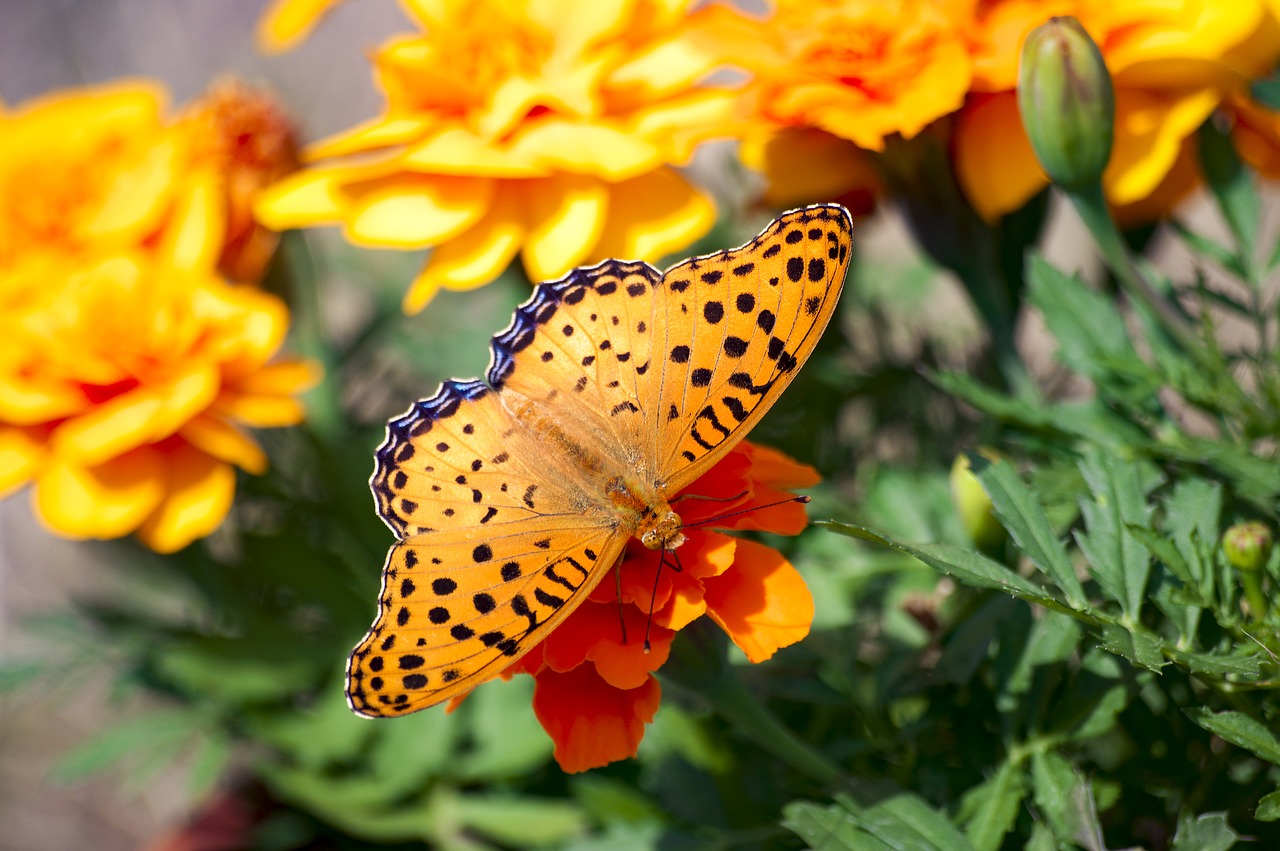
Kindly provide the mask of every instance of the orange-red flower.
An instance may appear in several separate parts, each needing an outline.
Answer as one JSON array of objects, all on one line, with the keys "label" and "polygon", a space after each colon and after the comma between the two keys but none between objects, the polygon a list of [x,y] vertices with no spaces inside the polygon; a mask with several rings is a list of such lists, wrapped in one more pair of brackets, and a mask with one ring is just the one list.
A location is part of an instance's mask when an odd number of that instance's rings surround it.
[{"label": "orange-red flower", "polygon": [[314,166],[275,185],[258,204],[259,219],[275,228],[342,223],[349,240],[364,245],[405,249],[435,248],[405,299],[406,310],[420,310],[440,288],[467,290],[494,280],[518,253],[531,280],[547,280],[583,263],[607,257],[655,258],[683,247],[709,228],[715,215],[711,201],[670,166],[685,162],[698,142],[721,129],[731,94],[697,85],[713,68],[713,60],[686,35],[685,2],[650,0],[564,0],[535,4],[449,1],[406,5],[423,32],[395,38],[374,54],[377,77],[388,103],[383,116],[310,148]]},{"label": "orange-red flower", "polygon": [[935,0],[895,0],[891,2],[862,2],[778,0],[775,11],[765,19],[746,18],[721,7],[708,8],[699,17],[699,33],[708,50],[716,50],[753,76],[742,98],[743,159],[748,165],[764,171],[770,180],[770,198],[789,203],[875,192],[876,183],[863,151],[881,151],[890,137],[912,138],[934,120],[960,107],[970,82],[970,60],[964,38],[942,3]]},{"label": "orange-red flower", "polygon": [[241,427],[297,423],[303,413],[293,394],[311,380],[311,368],[298,362],[268,363],[282,343],[289,315],[282,302],[249,286],[231,286],[217,273],[236,202],[236,171],[230,158],[209,153],[225,123],[204,116],[169,123],[162,117],[162,93],[141,82],[57,94],[0,117],[0,494],[31,482],[39,517],[54,530],[73,537],[109,538],[135,532],[156,550],[171,551],[214,529],[227,514],[234,489],[233,464],[260,473],[266,457]]},{"label": "orange-red flower", "polygon": [[1230,3],[1213,0],[1114,3],[1101,0],[996,0],[978,4],[968,27],[974,59],[974,93],[959,117],[955,141],[957,177],[978,212],[991,220],[1016,209],[1047,184],[1020,123],[1014,91],[1018,48],[1028,32],[1054,14],[1076,17],[1100,47],[1114,82],[1116,111],[1114,148],[1102,182],[1111,203],[1134,210],[1158,189],[1170,200],[1179,193],[1166,193],[1170,176],[1186,141],[1219,103],[1251,76],[1270,66],[1280,53],[1275,19],[1260,0]]},{"label": "orange-red flower", "polygon": [[[796,569],[776,550],[752,541],[732,537],[698,524],[710,522],[716,527],[798,534],[806,524],[804,508],[795,502],[772,505],[791,496],[787,489],[810,486],[819,481],[815,472],[776,451],[744,442],[673,501],[685,524],[686,543],[677,550],[679,570],[673,568],[672,555],[651,551],[632,540],[618,569],[617,581],[608,578],[551,634],[503,674],[528,673],[536,678],[534,710],[555,744],[555,757],[564,771],[577,772],[633,756],[660,702],[660,686],[653,674],[665,663],[676,632],[705,614],[717,623],[752,662],[759,662],[807,636],[815,612],[812,597]],[[755,509],[720,520],[714,518],[746,509]],[[646,634],[652,650],[644,652]]]}]

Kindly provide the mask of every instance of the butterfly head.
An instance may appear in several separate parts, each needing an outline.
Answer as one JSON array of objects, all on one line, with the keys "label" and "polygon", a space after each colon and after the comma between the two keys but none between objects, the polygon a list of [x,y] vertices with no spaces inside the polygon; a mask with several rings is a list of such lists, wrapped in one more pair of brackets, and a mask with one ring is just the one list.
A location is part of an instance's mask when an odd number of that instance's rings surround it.
[{"label": "butterfly head", "polygon": [[644,546],[652,550],[672,550],[680,546],[687,540],[681,529],[683,525],[679,516],[668,508],[665,512],[660,512],[655,515],[656,519],[638,532],[637,536]]}]

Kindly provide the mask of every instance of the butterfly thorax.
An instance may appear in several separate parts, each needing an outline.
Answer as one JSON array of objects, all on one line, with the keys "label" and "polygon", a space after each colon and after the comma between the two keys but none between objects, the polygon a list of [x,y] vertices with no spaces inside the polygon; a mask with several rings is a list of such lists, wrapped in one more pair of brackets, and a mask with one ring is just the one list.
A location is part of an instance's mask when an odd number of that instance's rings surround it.
[{"label": "butterfly thorax", "polygon": [[618,476],[610,480],[606,488],[606,492],[619,516],[620,524],[624,530],[641,541],[644,546],[652,550],[664,549],[669,550],[680,546],[687,540],[681,531],[682,521],[658,489],[642,487],[633,477]]}]

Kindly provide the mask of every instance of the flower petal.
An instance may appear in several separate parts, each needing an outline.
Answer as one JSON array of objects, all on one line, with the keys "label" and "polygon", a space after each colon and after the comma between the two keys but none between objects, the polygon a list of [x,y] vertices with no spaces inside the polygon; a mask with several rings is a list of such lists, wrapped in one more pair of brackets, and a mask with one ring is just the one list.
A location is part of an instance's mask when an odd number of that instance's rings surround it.
[{"label": "flower petal", "polygon": [[1115,143],[1103,180],[1108,200],[1115,204],[1133,204],[1153,192],[1173,167],[1184,140],[1190,137],[1220,101],[1220,94],[1209,87],[1185,92],[1169,91],[1158,92],[1120,89],[1116,90]]},{"label": "flower petal", "polygon": [[253,439],[223,419],[209,414],[200,414],[187,423],[179,430],[178,435],[193,446],[213,457],[236,465],[253,475],[265,472],[268,462],[265,454]]},{"label": "flower petal", "polygon": [[[563,673],[588,662],[594,663],[597,673],[611,686],[621,689],[638,688],[666,661],[675,632],[662,626],[650,625],[648,615],[633,606],[619,606],[616,600],[608,603],[585,602],[576,609],[544,640],[545,662],[554,671]],[[646,630],[650,641],[651,651],[645,651]],[[626,641],[623,640],[623,625],[625,621]]]},{"label": "flower petal", "polygon": [[752,662],[760,662],[771,657],[779,648],[795,643],[808,635],[814,616],[813,598],[797,570],[775,549],[750,541],[739,540],[732,570],[704,581],[708,612]]},{"label": "flower petal", "polygon": [[1015,92],[1009,91],[974,98],[959,115],[955,138],[957,178],[974,209],[987,221],[992,221],[1021,207],[1048,183],[1021,124]]},{"label": "flower petal", "polygon": [[405,313],[414,314],[421,310],[441,287],[456,290],[465,290],[482,286],[500,275],[518,252],[525,230],[524,219],[518,203],[509,193],[498,193],[488,215],[469,230],[434,250],[425,267],[412,284],[404,300]]},{"label": "flower petal", "polygon": [[564,772],[575,773],[634,756],[644,733],[644,726],[651,721],[660,703],[661,689],[656,679],[650,676],[642,686],[628,690],[613,689],[591,666],[581,666],[565,673],[547,670],[537,675],[533,706],[538,719],[555,744],[554,756]]},{"label": "flower petal", "polygon": [[591,174],[612,181],[634,178],[656,169],[664,163],[661,152],[655,145],[616,128],[597,123],[578,123],[557,119],[547,119],[538,122],[521,131],[511,145],[512,151],[544,166],[577,173]]},{"label": "flower petal", "polygon": [[0,498],[4,497],[12,490],[24,484],[36,474],[44,460],[45,454],[42,430],[0,425]]},{"label": "flower petal", "polygon": [[38,516],[54,531],[68,536],[92,538],[115,538],[133,531],[151,514],[164,497],[166,486],[162,456],[148,446],[93,467],[84,467],[55,456],[36,480],[34,498]]},{"label": "flower petal", "polygon": [[194,179],[173,214],[159,247],[159,254],[170,267],[186,270],[206,270],[215,268],[225,243],[227,216],[224,188],[215,173],[205,170]]},{"label": "flower petal", "polygon": [[843,199],[856,195],[858,199],[851,209],[869,213],[875,196],[881,193],[881,185],[868,154],[850,141],[817,128],[783,128],[766,136],[757,135],[744,141],[741,154],[744,164],[764,173],[769,182],[764,201],[771,207],[790,207],[834,198]]},{"label": "flower petal", "polygon": [[450,127],[407,149],[398,160],[403,168],[412,171],[482,177],[537,177],[546,175],[547,170],[537,166],[526,158],[497,146],[461,127]]},{"label": "flower petal", "polygon": [[609,216],[600,238],[592,254],[592,258],[643,259],[656,260],[664,255],[684,248],[705,234],[715,222],[715,207],[710,198],[687,182],[675,170],[664,167],[635,178],[610,185]]},{"label": "flower petal", "polygon": [[545,281],[561,276],[584,261],[602,233],[608,211],[608,188],[599,180],[588,176],[562,174],[551,178],[529,182],[525,194],[527,218],[531,225],[522,250],[522,261],[531,281]]},{"label": "flower petal", "polygon": [[235,473],[230,466],[186,444],[180,444],[176,450],[165,455],[165,474],[167,481],[167,493],[163,501],[138,530],[138,537],[153,550],[163,553],[176,552],[196,538],[210,534],[220,525],[231,507],[235,486]]},{"label": "flower petal", "polygon": [[267,53],[277,53],[287,50],[306,38],[322,16],[341,0],[275,0],[259,21],[256,34],[259,49]]},{"label": "flower petal", "polygon": [[343,186],[354,178],[350,169],[334,168],[318,169],[294,172],[263,190],[257,197],[254,204],[254,217],[266,227],[279,232],[290,228],[332,223],[342,218],[349,200],[342,192]]},{"label": "flower petal", "polygon": [[481,178],[403,174],[389,177],[354,187],[348,186],[345,191],[352,197],[345,230],[352,242],[375,246],[408,249],[430,247],[449,239],[471,227],[488,211],[494,189],[493,181]]}]

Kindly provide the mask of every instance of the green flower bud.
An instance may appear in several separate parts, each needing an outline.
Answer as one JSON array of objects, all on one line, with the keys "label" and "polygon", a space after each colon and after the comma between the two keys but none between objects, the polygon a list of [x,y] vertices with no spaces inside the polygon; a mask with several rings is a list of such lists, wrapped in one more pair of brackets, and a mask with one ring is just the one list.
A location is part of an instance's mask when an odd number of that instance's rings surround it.
[{"label": "green flower bud", "polygon": [[1074,17],[1055,17],[1031,32],[1024,41],[1020,62],[1017,94],[1021,119],[1041,167],[1055,183],[1067,189],[1080,188],[1098,182],[1108,162],[1112,149],[1115,107],[1111,80],[1098,47]]},{"label": "green flower bud", "polygon": [[[976,475],[972,472],[969,457],[963,453],[956,457],[950,472],[950,486],[953,504],[962,525],[976,548],[985,554],[991,555],[998,554],[1002,549],[1006,539],[1007,533],[992,511],[992,502]],[[978,453],[991,460],[998,460],[999,456],[992,450],[982,447]]]},{"label": "green flower bud", "polygon": [[1227,529],[1222,538],[1222,548],[1228,562],[1238,570],[1246,572],[1256,572],[1261,570],[1269,560],[1272,548],[1273,538],[1271,532],[1265,524],[1256,521],[1237,524]]}]

